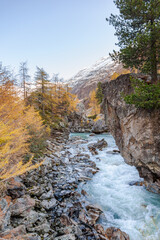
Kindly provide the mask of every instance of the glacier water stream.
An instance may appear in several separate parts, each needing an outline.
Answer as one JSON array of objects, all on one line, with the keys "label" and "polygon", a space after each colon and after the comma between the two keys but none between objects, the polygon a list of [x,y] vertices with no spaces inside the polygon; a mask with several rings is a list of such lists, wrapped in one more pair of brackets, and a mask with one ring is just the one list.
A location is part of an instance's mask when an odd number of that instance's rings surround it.
[{"label": "glacier water stream", "polygon": [[99,152],[99,155],[93,156],[88,152],[87,144],[82,144],[87,153],[91,155],[91,159],[94,160],[97,166],[101,170],[96,174],[94,175],[92,179],[82,186],[83,189],[87,191],[88,195],[87,200],[92,203],[99,205],[102,209],[105,215],[101,217],[100,222],[105,228],[113,226],[119,228],[129,234],[131,240],[160,240],[160,196],[149,192],[142,186],[136,186],[130,183],[143,180],[139,176],[138,172],[135,167],[126,164],[120,154],[113,154],[112,151],[117,148],[114,140],[112,136],[107,134],[103,135],[90,136],[84,133],[85,134],[71,134],[71,136],[80,136],[84,139],[88,139],[90,142],[94,142],[100,139],[104,138],[108,143],[108,147]]}]

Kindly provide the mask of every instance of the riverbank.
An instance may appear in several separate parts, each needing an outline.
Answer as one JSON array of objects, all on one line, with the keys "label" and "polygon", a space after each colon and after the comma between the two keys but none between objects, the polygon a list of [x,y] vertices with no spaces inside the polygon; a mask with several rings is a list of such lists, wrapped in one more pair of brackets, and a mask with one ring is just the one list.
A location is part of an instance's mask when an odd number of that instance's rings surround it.
[{"label": "riverbank", "polygon": [[9,180],[7,186],[7,195],[0,199],[0,240],[5,239],[38,240],[42,239],[47,240],[72,240],[77,239],[81,240],[102,239],[121,239],[128,240],[129,238],[126,234],[115,228],[109,228],[105,230],[102,225],[97,222],[103,213],[102,209],[98,206],[96,206],[85,200],[85,196],[87,193],[83,190],[79,191],[80,184],[88,182],[99,170],[94,162],[90,158],[90,154],[86,154],[83,144],[87,144],[87,140],[76,138],[68,140],[66,136],[58,134],[54,140],[48,141],[48,153],[46,154],[44,164],[37,169],[19,177]]}]

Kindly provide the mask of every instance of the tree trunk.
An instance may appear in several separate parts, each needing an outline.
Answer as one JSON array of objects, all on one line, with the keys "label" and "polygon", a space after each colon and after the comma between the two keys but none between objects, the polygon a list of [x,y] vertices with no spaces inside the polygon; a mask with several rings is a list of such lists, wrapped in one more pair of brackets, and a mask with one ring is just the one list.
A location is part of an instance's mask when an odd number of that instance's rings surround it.
[{"label": "tree trunk", "polygon": [[45,113],[44,104],[44,91],[45,93],[44,88],[44,82],[42,77],[42,114],[44,118]]},{"label": "tree trunk", "polygon": [[156,52],[157,54],[156,47],[156,42],[154,28],[154,21],[155,20],[151,19],[151,79],[152,83],[156,83],[158,78],[157,77],[157,63]]},{"label": "tree trunk", "polygon": [[153,67],[152,65],[152,70],[151,77],[152,83],[156,83],[158,79],[157,74],[157,65],[156,63]]}]

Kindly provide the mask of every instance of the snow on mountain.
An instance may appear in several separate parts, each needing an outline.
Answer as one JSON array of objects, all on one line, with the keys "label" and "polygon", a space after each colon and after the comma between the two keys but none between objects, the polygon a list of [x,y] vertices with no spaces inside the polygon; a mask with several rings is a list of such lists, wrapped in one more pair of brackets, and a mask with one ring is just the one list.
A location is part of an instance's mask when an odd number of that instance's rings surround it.
[{"label": "snow on mountain", "polygon": [[71,88],[72,86],[72,92],[78,96],[80,98],[78,99],[83,99],[89,96],[90,91],[96,88],[98,82],[103,82],[109,80],[110,80],[110,78],[114,72],[121,72],[123,68],[121,64],[116,63],[109,57],[103,57],[93,65],[91,67],[85,68],[79,71],[77,74],[67,81],[67,83]]}]

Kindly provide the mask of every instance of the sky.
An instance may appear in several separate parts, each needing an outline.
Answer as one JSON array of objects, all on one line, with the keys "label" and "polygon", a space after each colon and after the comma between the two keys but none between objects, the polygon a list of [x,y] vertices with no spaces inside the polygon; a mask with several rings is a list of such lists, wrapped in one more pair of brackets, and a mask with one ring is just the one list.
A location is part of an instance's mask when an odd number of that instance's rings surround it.
[{"label": "sky", "polygon": [[1,31],[0,42],[0,60],[4,66],[9,66],[17,72],[21,61],[27,61],[30,74],[33,76],[37,66],[44,69],[51,77],[53,73],[59,73],[64,79],[68,79],[82,69],[93,64],[102,57],[106,56],[116,48],[115,44],[118,40],[114,35],[115,29],[106,22],[106,17],[109,17],[111,13],[116,13],[118,12],[112,0],[0,0],[0,6],[1,10],[0,19],[0,27]]}]

